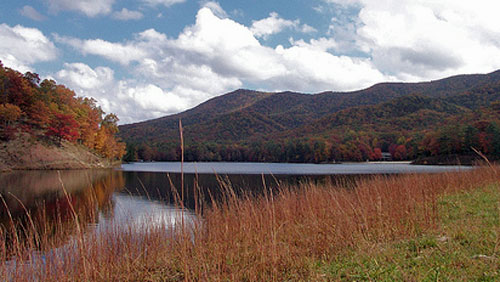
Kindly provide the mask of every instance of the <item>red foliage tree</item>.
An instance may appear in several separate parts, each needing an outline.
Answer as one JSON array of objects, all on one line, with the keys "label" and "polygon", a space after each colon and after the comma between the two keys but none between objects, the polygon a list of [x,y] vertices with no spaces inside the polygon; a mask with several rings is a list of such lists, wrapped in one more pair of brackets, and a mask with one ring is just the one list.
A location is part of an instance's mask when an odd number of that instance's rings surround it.
[{"label": "red foliage tree", "polygon": [[63,139],[70,141],[75,141],[79,136],[78,130],[79,126],[75,120],[72,115],[62,114],[55,114],[53,119],[51,121],[46,133],[47,136],[51,136],[55,137],[60,145]]},{"label": "red foliage tree", "polygon": [[393,157],[396,160],[405,160],[407,157],[407,150],[405,146],[404,145],[400,145],[396,147]]},{"label": "red foliage tree", "polygon": [[372,159],[375,160],[381,160],[382,158],[382,152],[380,148],[375,148],[373,151],[372,155]]}]

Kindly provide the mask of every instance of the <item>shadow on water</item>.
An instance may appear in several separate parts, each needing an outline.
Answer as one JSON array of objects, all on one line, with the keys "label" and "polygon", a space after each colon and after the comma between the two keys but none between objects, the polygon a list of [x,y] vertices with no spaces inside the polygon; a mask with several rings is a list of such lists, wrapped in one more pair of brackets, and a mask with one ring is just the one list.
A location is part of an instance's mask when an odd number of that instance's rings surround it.
[{"label": "shadow on water", "polygon": [[241,174],[220,175],[208,174],[184,174],[184,192],[181,188],[181,174],[177,173],[141,172],[124,172],[125,184],[125,189],[120,192],[163,202],[172,205],[178,205],[183,194],[184,198],[183,203],[184,207],[191,210],[195,210],[196,204],[196,199],[202,199],[205,203],[213,201],[221,201],[230,192],[234,192],[236,196],[248,195],[251,196],[257,196],[269,191],[276,192],[282,189],[290,189],[301,186],[299,184],[332,184],[339,187],[352,188],[357,180],[364,178],[372,177],[374,175],[271,175],[267,174],[263,175]]}]

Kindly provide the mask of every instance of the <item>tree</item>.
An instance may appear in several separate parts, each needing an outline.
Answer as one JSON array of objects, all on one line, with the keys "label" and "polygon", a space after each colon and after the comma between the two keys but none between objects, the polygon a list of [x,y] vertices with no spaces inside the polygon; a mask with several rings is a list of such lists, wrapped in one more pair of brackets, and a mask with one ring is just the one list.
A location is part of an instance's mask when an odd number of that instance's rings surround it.
[{"label": "tree", "polygon": [[51,121],[48,129],[45,135],[55,137],[60,146],[62,140],[74,141],[78,138],[79,134],[78,129],[78,124],[72,116],[67,114],[55,114]]},{"label": "tree", "polygon": [[478,140],[478,135],[479,131],[474,127],[468,124],[464,130],[464,151],[466,152],[470,152],[472,151],[471,147],[478,147],[479,139]]},{"label": "tree", "polygon": [[434,134],[429,134],[425,136],[422,142],[422,147],[424,151],[428,152],[431,156],[435,156],[439,155],[440,151],[440,145],[438,141],[438,140]]},{"label": "tree", "polygon": [[126,147],[126,154],[124,155],[123,160],[129,162],[136,161],[139,159],[138,155],[137,146],[134,144],[127,144]]},{"label": "tree", "polygon": [[155,153],[151,147],[145,144],[142,144],[138,151],[138,157],[143,160],[145,161],[149,161],[153,160],[154,156]]},{"label": "tree", "polygon": [[51,113],[49,109],[46,104],[42,101],[40,100],[36,100],[26,111],[26,113],[28,117],[28,123],[39,128],[45,128],[49,125],[50,121],[50,115]]},{"label": "tree", "polygon": [[407,157],[407,151],[405,145],[400,145],[396,147],[393,157],[396,160],[405,160]]},{"label": "tree", "polygon": [[5,104],[1,104],[0,107],[0,120],[3,124],[4,128],[8,127],[11,123],[17,121],[20,117],[22,113],[21,109],[17,106],[12,104],[7,103]]},{"label": "tree", "polygon": [[372,156],[373,161],[374,160],[381,160],[382,158],[382,152],[380,148],[374,148]]},{"label": "tree", "polygon": [[500,156],[500,127],[497,123],[491,122],[489,126],[486,129],[486,131],[489,136],[490,142],[489,141],[490,146],[489,150],[490,154],[498,156]]},{"label": "tree", "polygon": [[37,87],[39,87],[38,86],[40,82],[40,78],[38,74],[29,72],[26,72],[24,75],[24,77],[27,81],[31,83],[32,86]]},{"label": "tree", "polygon": [[107,115],[106,115],[102,121],[101,124],[101,126],[106,128],[111,134],[115,134],[118,133],[118,126],[117,124],[119,120],[117,116],[115,114],[111,113]]}]

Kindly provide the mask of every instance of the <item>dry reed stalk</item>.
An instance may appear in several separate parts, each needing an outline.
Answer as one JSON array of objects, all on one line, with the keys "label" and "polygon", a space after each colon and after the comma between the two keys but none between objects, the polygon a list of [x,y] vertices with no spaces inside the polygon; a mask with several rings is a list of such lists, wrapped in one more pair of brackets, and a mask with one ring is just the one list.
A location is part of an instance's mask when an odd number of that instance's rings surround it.
[{"label": "dry reed stalk", "polygon": [[[180,202],[181,210],[181,231],[182,241],[186,243],[182,245],[183,255],[184,258],[186,257],[189,241],[186,237],[190,235],[186,234],[184,218],[184,203],[185,197],[184,188],[184,143],[183,132],[182,121],[183,120],[179,119],[179,132],[180,136],[181,156],[181,198]],[[189,281],[189,270],[186,259],[184,259],[184,281]]]},{"label": "dry reed stalk", "polygon": [[[28,218],[30,225],[31,229],[32,227],[31,231],[35,237],[35,246],[39,246],[41,242],[39,236],[38,232],[36,230],[35,225],[31,216],[31,214],[28,210],[24,204],[18,197],[13,194],[9,192],[9,195],[12,197],[20,204]],[[28,237],[29,237],[27,233],[26,235]]]},{"label": "dry reed stalk", "polygon": [[481,157],[488,165],[488,166],[492,167],[492,165],[487,157],[480,151],[473,147],[470,147],[473,151]]},{"label": "dry reed stalk", "polygon": [[185,202],[184,201],[184,169],[183,171],[184,163],[184,143],[183,132],[182,121],[183,120],[179,119],[179,131],[180,137],[181,155],[181,203]]}]

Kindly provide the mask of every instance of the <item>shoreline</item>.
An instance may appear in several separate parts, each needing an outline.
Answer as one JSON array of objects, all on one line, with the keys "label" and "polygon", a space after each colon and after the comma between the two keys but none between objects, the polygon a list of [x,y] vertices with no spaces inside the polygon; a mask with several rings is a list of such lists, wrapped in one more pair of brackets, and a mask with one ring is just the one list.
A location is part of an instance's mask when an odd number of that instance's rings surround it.
[{"label": "shoreline", "polygon": [[6,172],[20,170],[64,170],[83,169],[114,168],[122,162],[107,159],[100,156],[81,145],[63,141],[60,146],[36,138],[28,134],[21,134],[11,141],[0,143],[0,172]]}]

